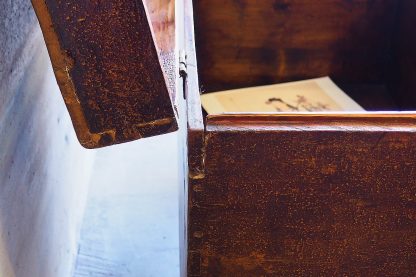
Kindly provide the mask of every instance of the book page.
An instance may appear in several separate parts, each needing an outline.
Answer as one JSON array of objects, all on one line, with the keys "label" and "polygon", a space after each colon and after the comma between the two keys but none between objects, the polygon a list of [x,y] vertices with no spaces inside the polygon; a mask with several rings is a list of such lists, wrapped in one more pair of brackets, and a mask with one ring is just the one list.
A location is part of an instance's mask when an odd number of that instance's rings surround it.
[{"label": "book page", "polygon": [[248,88],[205,94],[201,96],[202,106],[209,114],[232,113],[259,112],[312,112],[335,111],[364,111],[364,109],[355,102],[332,82],[333,81],[329,77],[265,86]]}]

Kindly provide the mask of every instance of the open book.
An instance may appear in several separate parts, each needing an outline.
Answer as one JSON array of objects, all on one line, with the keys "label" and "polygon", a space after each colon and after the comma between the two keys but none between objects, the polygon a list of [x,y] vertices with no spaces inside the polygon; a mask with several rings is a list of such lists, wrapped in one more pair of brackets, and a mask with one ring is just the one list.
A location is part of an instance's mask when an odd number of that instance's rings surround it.
[{"label": "open book", "polygon": [[364,109],[360,106],[331,81],[330,77],[325,77],[316,79],[265,86],[239,89],[212,93],[201,95],[202,107],[210,114],[229,113],[238,112],[242,113],[247,112],[311,112],[334,111],[364,111]]}]

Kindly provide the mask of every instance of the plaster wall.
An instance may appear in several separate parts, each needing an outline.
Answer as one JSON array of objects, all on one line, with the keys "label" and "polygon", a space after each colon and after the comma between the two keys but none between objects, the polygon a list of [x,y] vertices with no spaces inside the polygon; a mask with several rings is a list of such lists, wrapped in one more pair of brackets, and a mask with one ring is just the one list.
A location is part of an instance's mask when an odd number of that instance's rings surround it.
[{"label": "plaster wall", "polygon": [[84,209],[88,187],[90,171],[93,160],[94,152],[83,148],[78,143],[62,98],[55,80],[38,23],[29,0],[2,0],[0,4],[0,276],[35,277],[60,277],[71,276],[75,262],[80,225]]}]

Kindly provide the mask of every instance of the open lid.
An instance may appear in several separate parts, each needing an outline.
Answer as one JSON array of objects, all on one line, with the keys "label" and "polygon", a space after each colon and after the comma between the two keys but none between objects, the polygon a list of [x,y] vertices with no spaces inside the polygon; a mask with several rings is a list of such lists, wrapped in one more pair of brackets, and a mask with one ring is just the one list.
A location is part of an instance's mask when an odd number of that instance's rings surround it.
[{"label": "open lid", "polygon": [[49,0],[31,0],[38,16],[58,83],[68,109],[80,143],[87,148],[96,148],[166,133],[177,130],[177,122],[171,98],[160,63],[145,7],[142,1],[132,0],[110,0],[96,1],[74,0],[63,1]]}]

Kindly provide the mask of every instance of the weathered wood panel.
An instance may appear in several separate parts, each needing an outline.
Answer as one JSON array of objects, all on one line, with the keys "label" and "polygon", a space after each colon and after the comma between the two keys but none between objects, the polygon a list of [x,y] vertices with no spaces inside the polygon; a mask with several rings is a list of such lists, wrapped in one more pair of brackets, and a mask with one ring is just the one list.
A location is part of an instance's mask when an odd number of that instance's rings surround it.
[{"label": "weathered wood panel", "polygon": [[416,153],[416,115],[392,115],[324,116],[235,115],[208,118],[203,159],[205,163],[205,178],[190,179],[188,228],[189,236],[188,276],[409,276],[416,275],[416,196],[416,164],[414,160]]},{"label": "weathered wood panel", "polygon": [[186,101],[181,108],[182,113],[181,116],[187,119],[182,121],[180,136],[182,143],[183,152],[181,154],[181,160],[184,165],[180,173],[184,178],[184,182],[181,186],[180,195],[180,228],[181,232],[180,247],[181,252],[180,254],[181,276],[188,276],[187,266],[188,262],[188,243],[189,239],[188,226],[188,199],[190,178],[202,178],[204,174],[204,168],[202,155],[205,129],[201,105],[198,77],[198,73],[194,33],[194,18],[192,0],[184,0],[180,9],[183,20],[183,30],[179,36],[179,40],[182,42],[181,49],[185,49],[187,57],[187,74],[186,78],[182,78],[184,93],[183,95]]},{"label": "weathered wood panel", "polygon": [[[189,128],[191,138],[196,139],[189,145],[189,157],[187,232],[187,276],[378,276],[412,276],[416,274],[416,257],[414,250],[416,243],[416,199],[413,192],[416,188],[416,143],[415,114],[355,115],[259,115],[208,116],[204,138],[198,137],[199,133]],[[363,100],[370,109],[398,109],[396,99],[412,107],[415,70],[413,36],[409,35],[414,17],[413,4],[409,1],[277,1],[203,1],[194,1],[195,9],[198,67],[203,91],[209,91],[329,75],[352,92],[359,101]],[[398,90],[390,85],[390,76],[398,74],[402,89]],[[198,113],[189,113],[191,122],[200,120]],[[200,108],[191,98],[189,110]],[[197,76],[192,76],[192,82],[197,83]],[[194,91],[188,93],[193,97]]]},{"label": "weathered wood panel", "polygon": [[116,1],[77,1],[32,0],[40,22],[54,67],[55,73],[79,139],[82,145],[89,148],[100,147],[173,131],[177,129],[176,119],[159,60],[152,33],[143,2],[130,0]]},{"label": "weathered wood panel", "polygon": [[389,62],[392,38],[399,1],[391,0],[372,1],[368,0],[325,0],[321,1],[299,0],[294,1],[278,0],[255,1],[247,0],[230,1],[212,0],[194,1],[197,51],[201,84],[204,91],[211,91],[265,84],[330,75],[338,82],[374,83],[384,82],[386,66]]}]

